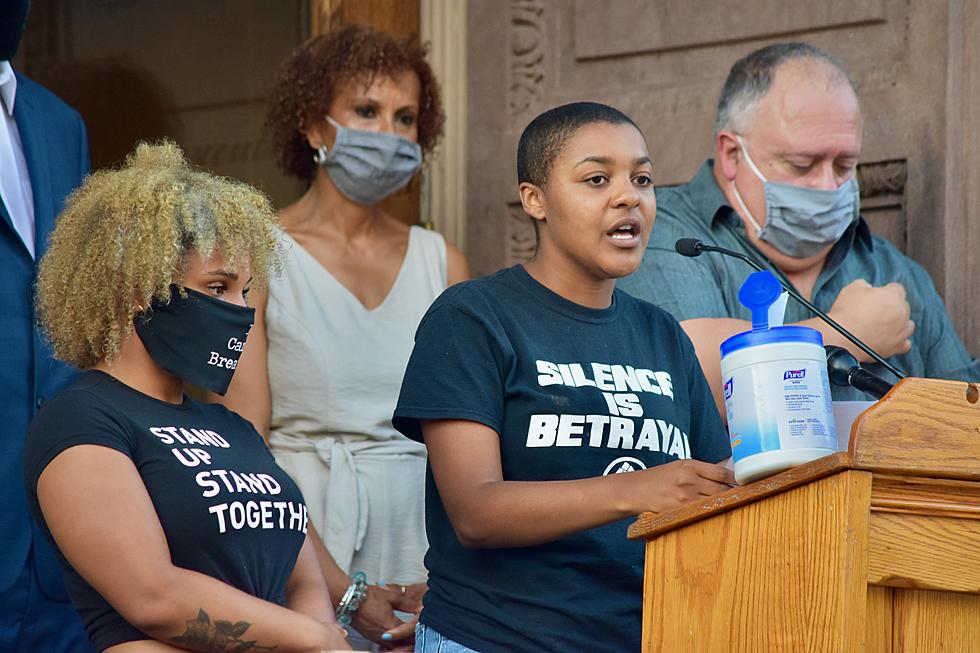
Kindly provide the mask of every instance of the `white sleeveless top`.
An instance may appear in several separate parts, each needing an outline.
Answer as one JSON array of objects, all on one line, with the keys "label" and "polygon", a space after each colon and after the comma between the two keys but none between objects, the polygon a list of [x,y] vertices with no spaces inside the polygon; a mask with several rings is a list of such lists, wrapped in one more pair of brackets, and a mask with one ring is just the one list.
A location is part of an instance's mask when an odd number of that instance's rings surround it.
[{"label": "white sleeveless top", "polygon": [[272,404],[270,446],[280,464],[294,477],[303,493],[314,525],[342,569],[365,570],[371,582],[419,582],[425,578],[422,558],[426,549],[423,506],[425,447],[402,436],[390,424],[417,327],[427,309],[447,285],[445,239],[438,233],[412,226],[403,264],[389,293],[380,305],[370,311],[305,249],[284,233],[287,250],[282,276],[270,279],[266,318],[269,375]]}]

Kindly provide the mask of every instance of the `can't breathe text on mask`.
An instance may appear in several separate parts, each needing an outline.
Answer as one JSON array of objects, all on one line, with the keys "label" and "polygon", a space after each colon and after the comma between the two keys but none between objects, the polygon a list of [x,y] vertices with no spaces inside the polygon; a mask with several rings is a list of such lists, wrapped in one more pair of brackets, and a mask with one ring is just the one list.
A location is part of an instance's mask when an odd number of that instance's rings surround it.
[{"label": "can't breathe text on mask", "polygon": [[153,301],[150,310],[135,319],[135,330],[151,357],[156,363],[182,380],[202,387],[221,395],[225,394],[235,371],[249,331],[254,322],[254,309],[213,298],[193,290],[171,286],[172,297],[168,303]]}]

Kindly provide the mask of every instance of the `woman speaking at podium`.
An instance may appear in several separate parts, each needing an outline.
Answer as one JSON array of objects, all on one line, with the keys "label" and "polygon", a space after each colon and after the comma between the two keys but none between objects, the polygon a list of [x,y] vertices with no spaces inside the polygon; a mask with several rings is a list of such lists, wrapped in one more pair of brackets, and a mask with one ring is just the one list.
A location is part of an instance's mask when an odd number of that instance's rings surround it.
[{"label": "woman speaking at podium", "polygon": [[728,440],[691,344],[675,320],[659,308],[615,290],[615,281],[639,266],[656,214],[652,164],[643,136],[631,119],[613,108],[593,103],[576,103],[552,109],[532,120],[520,138],[517,163],[520,198],[539,235],[537,252],[529,262],[446,290],[422,320],[393,421],[404,434],[425,442],[429,455],[426,500],[429,583],[415,643],[420,653],[529,653],[577,651],[616,653],[640,650],[643,545],[625,538],[629,519],[644,510],[660,511],[727,489],[735,480],[719,462],[731,455]]}]

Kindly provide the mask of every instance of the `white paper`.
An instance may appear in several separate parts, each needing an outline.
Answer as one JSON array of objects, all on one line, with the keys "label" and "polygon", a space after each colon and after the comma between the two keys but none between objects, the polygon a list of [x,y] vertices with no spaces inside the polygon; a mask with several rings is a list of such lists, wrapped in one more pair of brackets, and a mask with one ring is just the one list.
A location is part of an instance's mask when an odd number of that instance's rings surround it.
[{"label": "white paper", "polygon": [[838,444],[838,450],[846,452],[848,448],[852,425],[858,415],[877,402],[874,401],[833,401],[833,412],[837,434]]},{"label": "white paper", "polygon": [[788,293],[784,291],[780,296],[768,309],[768,322],[769,328],[783,326],[785,313],[788,297]]}]

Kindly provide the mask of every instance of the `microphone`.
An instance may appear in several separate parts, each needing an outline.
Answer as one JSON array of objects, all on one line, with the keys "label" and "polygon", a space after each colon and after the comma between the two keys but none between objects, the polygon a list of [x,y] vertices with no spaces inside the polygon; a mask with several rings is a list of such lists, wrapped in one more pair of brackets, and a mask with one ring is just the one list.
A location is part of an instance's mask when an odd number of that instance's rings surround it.
[{"label": "microphone", "polygon": [[[696,257],[705,252],[716,252],[737,258],[743,261],[757,271],[764,271],[764,268],[759,265],[755,260],[741,253],[712,245],[708,245],[700,240],[692,238],[682,238],[675,241],[675,250],[682,255],[688,257]],[[780,280],[780,284],[792,295],[794,294]]]},{"label": "microphone", "polygon": [[[776,277],[780,284],[785,291],[798,302],[810,310],[822,320],[888,370],[899,379],[905,378],[905,374],[887,361],[862,341],[848,331],[834,320],[803,297],[794,289]],[[675,250],[680,254],[687,257],[696,257],[705,252],[715,252],[740,259],[757,271],[764,271],[764,268],[751,258],[741,253],[704,243],[700,240],[692,238],[682,238],[675,241]]]},{"label": "microphone", "polygon": [[688,257],[698,257],[708,247],[700,240],[692,238],[680,238],[675,243],[675,250],[682,255]]},{"label": "microphone", "polygon": [[844,348],[832,345],[826,345],[828,374],[830,382],[836,386],[851,387],[861,390],[880,400],[894,385],[862,368],[854,356]]}]

